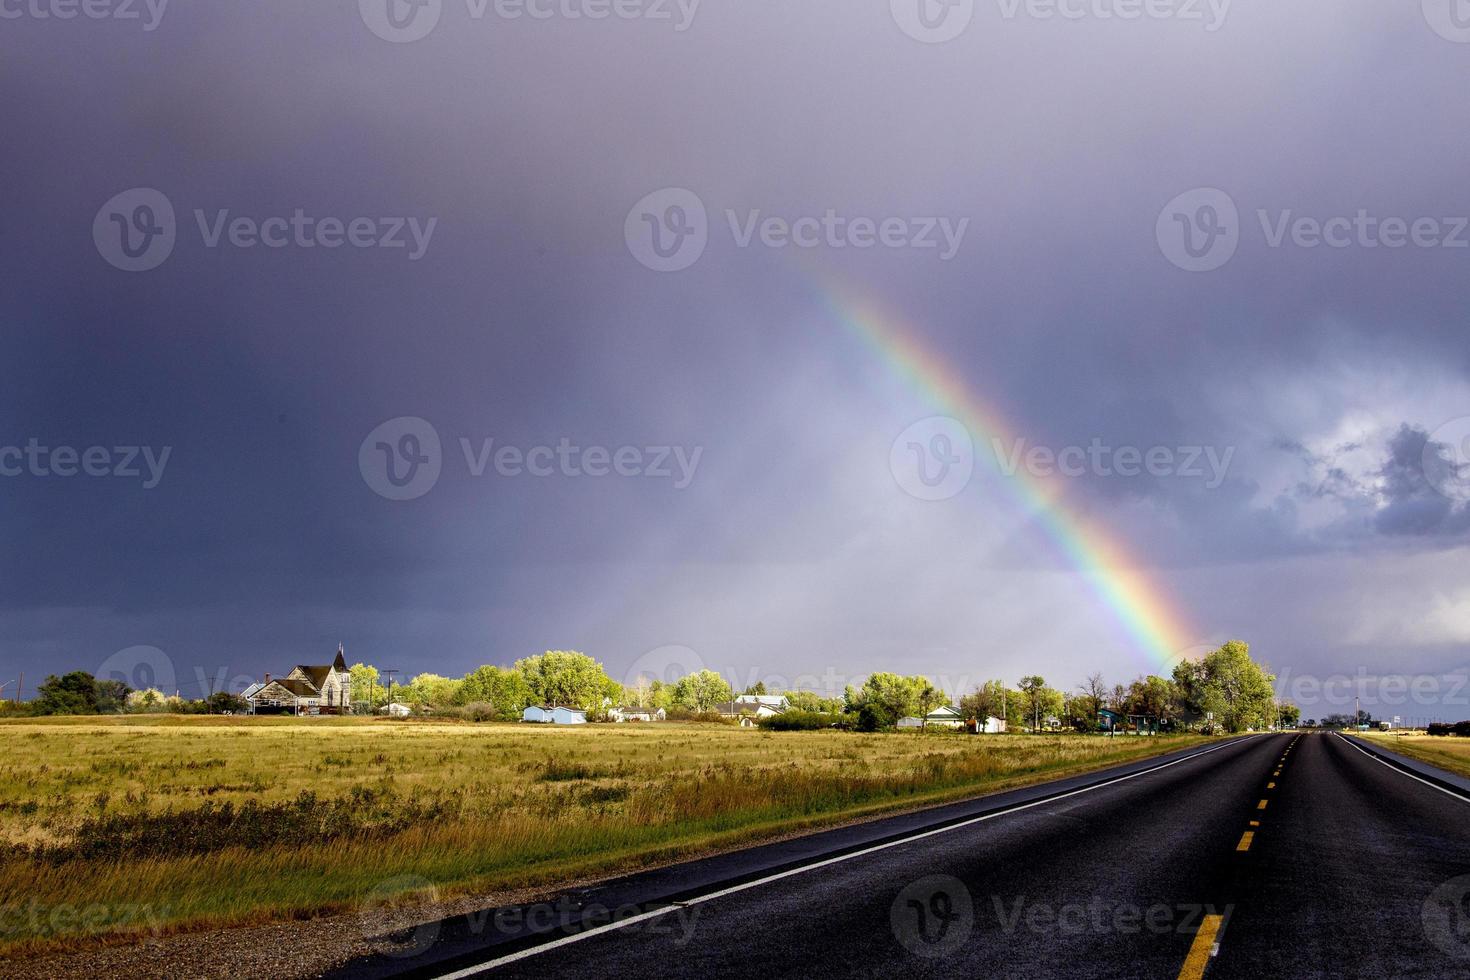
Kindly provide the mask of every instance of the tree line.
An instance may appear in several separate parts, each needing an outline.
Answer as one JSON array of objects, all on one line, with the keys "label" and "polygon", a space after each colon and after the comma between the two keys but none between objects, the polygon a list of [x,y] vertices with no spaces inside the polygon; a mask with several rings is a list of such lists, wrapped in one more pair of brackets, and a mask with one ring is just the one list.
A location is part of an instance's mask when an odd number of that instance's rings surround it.
[{"label": "tree line", "polygon": [[[1232,641],[1201,659],[1180,662],[1169,677],[1142,676],[1127,684],[1107,685],[1101,673],[1090,674],[1072,690],[1053,687],[1040,675],[1026,675],[1013,686],[999,679],[987,681],[961,697],[956,706],[964,719],[1003,719],[1008,729],[1094,731],[1110,727],[1104,712],[1151,730],[1199,729],[1232,732],[1298,723],[1300,711],[1274,697],[1274,675],[1251,658],[1247,643]],[[456,678],[424,672],[401,684],[384,679],[376,667],[358,662],[349,668],[353,709],[368,714],[395,700],[419,712],[481,720],[517,720],[528,705],[559,705],[584,709],[594,721],[613,705],[665,710],[673,718],[711,718],[716,705],[736,697],[731,684],[716,671],[700,670],[674,680],[640,677],[628,686],[617,682],[594,657],[575,651],[550,651],[504,666],[484,665]],[[951,698],[926,677],[877,671],[836,698],[809,691],[784,691],[794,716],[772,727],[840,727],[871,731],[892,729],[901,718],[926,716]],[[238,698],[223,691],[193,702],[153,690],[133,691],[120,681],[94,678],[84,672],[74,672],[43,682],[35,700],[20,707],[33,714],[87,714],[132,712],[223,713],[245,710]],[[760,683],[740,693],[766,694]]]}]

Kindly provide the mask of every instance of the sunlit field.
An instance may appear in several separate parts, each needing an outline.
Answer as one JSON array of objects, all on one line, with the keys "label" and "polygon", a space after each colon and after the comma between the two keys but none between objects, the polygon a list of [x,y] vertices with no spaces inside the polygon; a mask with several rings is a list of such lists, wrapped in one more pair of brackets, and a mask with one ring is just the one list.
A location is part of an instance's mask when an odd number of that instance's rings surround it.
[{"label": "sunlit field", "polygon": [[1470,739],[1453,736],[1431,736],[1419,733],[1364,733],[1361,737],[1366,737],[1387,749],[1463,776],[1470,777]]},{"label": "sunlit field", "polygon": [[[0,868],[0,908],[9,909],[0,949],[11,954],[38,952],[86,936],[246,924],[348,909],[388,879],[411,874],[435,883],[441,895],[540,886],[640,867],[865,815],[997,789],[1168,751],[1202,740],[1196,737],[972,736],[950,733],[862,735],[838,732],[770,733],[717,725],[602,725],[571,728],[339,719],[124,718],[40,719],[0,723],[0,832],[7,846]],[[50,914],[57,909],[82,909],[85,914]]]}]

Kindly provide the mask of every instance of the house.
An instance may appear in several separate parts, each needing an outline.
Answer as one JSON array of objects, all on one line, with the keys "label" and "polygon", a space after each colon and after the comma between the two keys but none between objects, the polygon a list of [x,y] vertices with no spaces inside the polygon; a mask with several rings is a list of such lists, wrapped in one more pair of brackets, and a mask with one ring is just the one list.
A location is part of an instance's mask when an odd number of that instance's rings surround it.
[{"label": "house", "polygon": [[783,713],[787,708],[787,703],[784,697],[777,699],[764,696],[742,696],[745,700],[737,699],[732,701],[716,703],[712,708],[714,712],[724,717],[734,719],[742,719],[749,717],[757,720],[774,716]]},{"label": "house", "polygon": [[587,724],[586,712],[582,710],[560,706],[538,706],[532,705],[523,710],[522,722],[554,724]]},{"label": "house", "polygon": [[768,707],[775,713],[780,713],[789,709],[790,705],[789,701],[784,695],[776,694],[772,695],[762,694],[742,694],[734,698],[734,704],[750,706],[751,708]]},{"label": "house", "polygon": [[252,714],[346,714],[351,708],[351,683],[343,649],[340,645],[334,661],[326,665],[297,665],[283,678],[275,679],[267,672],[263,681],[251,685],[242,692],[241,697],[248,705]]},{"label": "house", "polygon": [[982,719],[969,719],[966,723],[967,730],[976,734],[998,734],[1007,732],[1007,726],[1005,720],[992,716],[987,716]]},{"label": "house", "polygon": [[412,711],[411,707],[405,704],[398,702],[391,702],[379,709],[379,713],[394,717],[406,717],[410,715]]},{"label": "house", "polygon": [[635,706],[623,706],[608,708],[608,719],[614,722],[641,722],[662,721],[666,720],[666,712],[664,708],[647,708]]},{"label": "house", "polygon": [[963,717],[957,709],[947,705],[936,708],[922,718],[915,716],[904,717],[897,721],[896,726],[901,729],[907,729],[928,727],[959,728],[963,725]]}]

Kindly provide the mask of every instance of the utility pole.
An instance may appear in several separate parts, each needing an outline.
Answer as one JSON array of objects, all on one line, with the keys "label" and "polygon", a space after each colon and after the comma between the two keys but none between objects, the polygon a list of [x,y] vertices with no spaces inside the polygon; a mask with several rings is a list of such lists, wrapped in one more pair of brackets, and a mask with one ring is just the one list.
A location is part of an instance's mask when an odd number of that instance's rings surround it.
[{"label": "utility pole", "polygon": [[388,679],[387,694],[387,700],[386,704],[392,704],[393,686],[393,675],[401,671],[398,669],[385,669],[380,671],[381,674],[387,675]]}]

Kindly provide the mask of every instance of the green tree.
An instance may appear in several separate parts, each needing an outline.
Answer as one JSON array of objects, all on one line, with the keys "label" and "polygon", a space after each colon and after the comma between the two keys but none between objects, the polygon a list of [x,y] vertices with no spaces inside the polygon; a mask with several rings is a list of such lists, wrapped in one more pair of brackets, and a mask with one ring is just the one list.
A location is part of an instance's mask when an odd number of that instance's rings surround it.
[{"label": "green tree", "polygon": [[672,698],[674,704],[699,712],[711,711],[716,704],[732,700],[733,694],[731,686],[717,673],[711,670],[705,669],[681,678],[673,687]]},{"label": "green tree", "polygon": [[844,709],[843,699],[823,697],[815,692],[807,691],[787,691],[785,695],[792,708],[799,711],[821,714],[841,714]]},{"label": "green tree", "polygon": [[994,717],[1007,722],[1008,727],[1021,724],[1022,712],[1022,700],[1018,692],[1009,689],[1002,680],[991,680],[984,683],[971,694],[961,699],[961,711],[967,717],[972,717],[982,722],[989,717]]},{"label": "green tree", "polygon": [[927,715],[936,708],[946,703],[948,699],[946,695],[926,678],[919,677],[914,679],[918,683],[914,683],[914,698],[921,721],[921,727],[927,728]]},{"label": "green tree", "polygon": [[98,714],[98,692],[96,679],[89,672],[73,671],[62,676],[50,675],[38,688],[38,695],[32,706],[37,714],[52,715]]},{"label": "green tree", "polygon": [[1087,677],[1081,687],[1083,705],[1090,721],[1092,729],[1096,730],[1100,723],[1100,712],[1108,695],[1108,689],[1101,672],[1095,672]]},{"label": "green tree", "polygon": [[1174,676],[1184,707],[1204,720],[1213,715],[1213,724],[1233,733],[1247,729],[1267,727],[1275,718],[1274,675],[1250,658],[1248,644],[1233,639],[1198,661],[1184,661],[1175,667]]},{"label": "green tree", "polygon": [[1026,716],[1033,731],[1040,730],[1043,712],[1047,701],[1046,693],[1048,689],[1044,678],[1039,675],[1029,675],[1022,678],[1018,684],[1026,710]]},{"label": "green tree", "polygon": [[612,697],[614,691],[621,691],[606,673],[602,664],[586,654],[574,651],[548,651],[542,654],[517,661],[515,667],[524,677],[533,702],[545,705],[572,707],[590,711],[601,709],[604,698]]},{"label": "green tree", "polygon": [[920,714],[919,696],[923,687],[929,683],[926,678],[905,676],[887,672],[877,672],[868,676],[860,689],[847,688],[846,699],[849,710],[858,711],[865,705],[872,705],[880,709],[881,716],[895,720]]},{"label": "green tree", "polygon": [[457,702],[462,705],[486,703],[492,706],[494,719],[503,720],[516,720],[534,699],[525,675],[519,670],[486,664],[472,671],[463,678],[457,693]]},{"label": "green tree", "polygon": [[233,714],[242,713],[246,708],[245,702],[235,695],[227,691],[216,691],[203,701],[207,713],[214,714]]},{"label": "green tree", "polygon": [[358,662],[349,667],[350,698],[353,706],[361,706],[371,713],[388,701],[388,692],[381,679],[377,667]]},{"label": "green tree", "polygon": [[401,702],[419,707],[440,708],[455,705],[461,681],[430,673],[421,673],[413,678],[408,684],[395,690],[395,697]]}]

